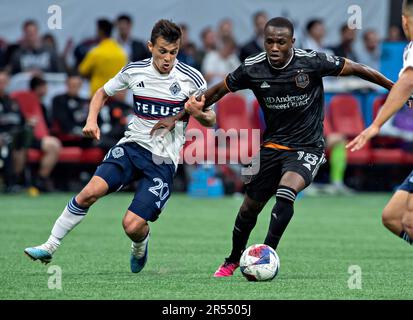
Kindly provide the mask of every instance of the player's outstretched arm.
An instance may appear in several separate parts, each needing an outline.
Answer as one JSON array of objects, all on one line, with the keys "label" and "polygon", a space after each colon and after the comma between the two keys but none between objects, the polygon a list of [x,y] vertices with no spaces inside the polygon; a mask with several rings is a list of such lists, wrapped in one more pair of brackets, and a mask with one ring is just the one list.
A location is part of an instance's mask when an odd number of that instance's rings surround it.
[{"label": "player's outstretched arm", "polygon": [[83,129],[83,133],[85,137],[93,138],[99,140],[100,138],[100,130],[97,123],[98,114],[106,101],[108,96],[102,87],[96,91],[96,92],[92,98],[91,103],[90,101],[89,111],[87,119],[86,124]]},{"label": "player's outstretched arm", "polygon": [[345,64],[339,76],[349,76],[353,75],[361,78],[368,81],[379,85],[389,90],[393,87],[393,82],[387,78],[382,74],[376,70],[369,67],[363,64],[357,63],[349,59],[345,59]]},{"label": "player's outstretched arm", "polygon": [[[207,126],[213,126],[215,123],[215,114],[212,110],[208,111],[203,111],[208,107],[216,102],[229,92],[229,91],[224,81],[223,81],[208,89],[204,94],[204,101],[202,97],[191,97],[185,104],[185,109],[178,113],[177,115],[165,118],[158,121],[152,129],[150,134],[153,135],[155,131],[159,129],[163,129],[163,134],[174,129],[176,121],[182,120],[185,115],[195,113],[202,112],[204,119],[200,121],[199,118],[200,123]],[[204,123],[200,122],[204,120]]]},{"label": "player's outstretched arm", "polygon": [[371,125],[349,143],[348,143],[346,147],[351,149],[351,151],[355,151],[361,148],[373,137],[378,134],[382,125],[399,110],[402,108],[413,92],[413,68],[407,68],[402,74],[391,90],[383,106],[380,110],[377,116]]}]

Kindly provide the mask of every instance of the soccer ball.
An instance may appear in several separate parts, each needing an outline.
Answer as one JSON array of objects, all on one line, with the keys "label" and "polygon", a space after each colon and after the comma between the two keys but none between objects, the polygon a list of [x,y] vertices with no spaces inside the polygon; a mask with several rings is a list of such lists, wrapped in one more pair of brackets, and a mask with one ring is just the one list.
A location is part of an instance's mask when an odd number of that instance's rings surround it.
[{"label": "soccer ball", "polygon": [[269,281],[275,278],[279,270],[280,266],[280,261],[278,256],[274,249],[264,244],[255,244],[247,248],[243,253],[240,260],[240,270],[243,275],[247,280],[252,281]]}]

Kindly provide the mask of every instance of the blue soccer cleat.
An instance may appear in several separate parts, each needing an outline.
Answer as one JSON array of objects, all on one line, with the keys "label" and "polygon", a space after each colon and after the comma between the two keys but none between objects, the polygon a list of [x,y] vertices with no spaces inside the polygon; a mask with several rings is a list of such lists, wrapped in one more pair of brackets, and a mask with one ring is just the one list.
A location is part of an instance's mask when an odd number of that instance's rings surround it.
[{"label": "blue soccer cleat", "polygon": [[30,247],[25,249],[24,252],[28,257],[34,261],[39,259],[42,263],[47,264],[51,262],[52,258],[52,252],[46,245],[42,245],[40,246],[34,247]]},{"label": "blue soccer cleat", "polygon": [[134,243],[133,241],[131,248],[132,249],[130,261],[131,272],[134,273],[139,273],[144,267],[147,261],[148,255],[148,246],[150,234],[149,232],[148,234],[144,240],[143,240],[139,243]]}]

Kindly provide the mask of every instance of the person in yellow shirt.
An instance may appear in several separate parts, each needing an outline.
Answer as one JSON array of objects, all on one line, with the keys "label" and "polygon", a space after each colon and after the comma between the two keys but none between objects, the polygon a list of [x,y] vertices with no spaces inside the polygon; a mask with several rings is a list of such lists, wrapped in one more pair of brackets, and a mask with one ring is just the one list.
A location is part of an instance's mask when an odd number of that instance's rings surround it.
[{"label": "person in yellow shirt", "polygon": [[89,51],[79,66],[79,71],[82,76],[90,79],[90,96],[91,96],[110,79],[116,75],[128,61],[127,56],[123,49],[115,40],[111,39],[111,35],[113,27],[112,23],[105,19],[99,19],[97,22],[97,26],[99,43],[96,47]]}]

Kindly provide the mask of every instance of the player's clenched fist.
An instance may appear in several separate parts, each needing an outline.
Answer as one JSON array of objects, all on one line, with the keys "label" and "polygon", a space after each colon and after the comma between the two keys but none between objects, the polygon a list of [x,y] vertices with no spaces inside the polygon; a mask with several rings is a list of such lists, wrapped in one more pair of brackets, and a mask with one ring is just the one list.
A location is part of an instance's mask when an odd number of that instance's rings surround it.
[{"label": "player's clenched fist", "polygon": [[185,111],[189,114],[193,116],[194,116],[202,112],[202,110],[205,104],[205,95],[202,95],[200,99],[195,97],[196,96],[191,96],[189,100],[185,103]]},{"label": "player's clenched fist", "polygon": [[97,124],[98,123],[89,123],[88,121],[82,131],[84,136],[87,137],[99,140],[100,138],[100,130]]}]

